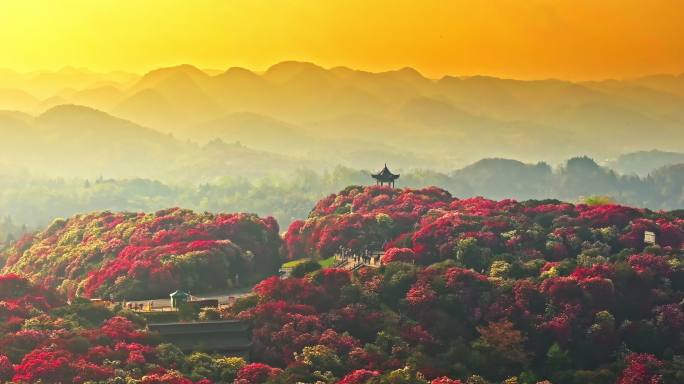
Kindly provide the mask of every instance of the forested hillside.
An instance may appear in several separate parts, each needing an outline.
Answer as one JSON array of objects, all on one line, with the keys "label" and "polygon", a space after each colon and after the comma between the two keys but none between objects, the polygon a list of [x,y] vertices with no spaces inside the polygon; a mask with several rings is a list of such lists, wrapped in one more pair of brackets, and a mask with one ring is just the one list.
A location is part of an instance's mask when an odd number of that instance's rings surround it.
[{"label": "forested hillside", "polygon": [[106,212],[78,215],[68,219],[56,219],[47,229],[34,235],[26,235],[17,241],[6,251],[3,272],[21,274],[42,285],[57,289],[68,297],[81,296],[93,298],[140,299],[163,297],[180,288],[198,293],[205,291],[225,289],[240,283],[246,284],[275,273],[280,265],[279,249],[281,243],[277,221],[270,217],[264,218],[249,214],[198,214],[183,209],[167,209],[150,214],[121,212],[115,213]]}]

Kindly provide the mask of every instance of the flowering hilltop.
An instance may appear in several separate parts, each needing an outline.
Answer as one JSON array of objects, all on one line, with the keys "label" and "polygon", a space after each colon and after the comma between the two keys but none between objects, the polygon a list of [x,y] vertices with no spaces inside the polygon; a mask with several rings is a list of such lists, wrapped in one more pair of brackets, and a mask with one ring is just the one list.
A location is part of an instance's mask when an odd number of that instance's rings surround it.
[{"label": "flowering hilltop", "polygon": [[43,285],[56,288],[72,297],[76,295],[88,297],[145,298],[163,296],[180,287],[194,292],[225,288],[239,280],[244,282],[275,273],[279,265],[279,250],[281,246],[277,222],[271,217],[263,218],[250,214],[200,214],[181,209],[168,209],[151,214],[135,213],[96,213],[75,216],[67,220],[57,219],[44,231],[34,236],[28,236],[15,243],[7,253],[4,271],[24,275]]},{"label": "flowering hilltop", "polygon": [[[294,222],[285,234],[284,240],[289,257],[329,257],[343,247],[359,252],[365,249],[386,250],[389,258],[395,257],[425,265],[448,259],[457,259],[465,266],[481,272],[487,270],[493,261],[494,254],[505,255],[518,261],[544,260],[555,261],[586,255],[589,248],[603,256],[627,250],[641,252],[645,249],[644,231],[654,232],[663,251],[679,250],[684,242],[684,220],[674,214],[638,209],[616,205],[574,205],[553,200],[516,202],[512,200],[493,201],[482,198],[458,199],[451,197],[448,192],[434,187],[419,190],[407,189],[403,190],[375,187],[350,187],[317,203],[307,219]],[[412,253],[409,260],[405,254],[398,256],[393,248],[408,248]]]},{"label": "flowering hilltop", "polygon": [[[494,201],[478,198],[460,200],[439,189],[401,190],[379,187],[351,187],[318,203],[306,220],[293,223],[284,238],[290,256],[327,257],[343,247],[358,251],[381,246],[386,250],[381,268],[363,268],[353,272],[325,268],[301,278],[266,279],[254,288],[255,297],[238,301],[224,316],[250,320],[253,325],[254,359],[283,369],[276,382],[381,384],[406,383],[588,383],[651,384],[682,383],[684,351],[684,261],[683,257],[684,221],[673,213],[657,212],[614,205],[575,205],[554,201]],[[644,231],[656,233],[656,245],[644,244]]]}]

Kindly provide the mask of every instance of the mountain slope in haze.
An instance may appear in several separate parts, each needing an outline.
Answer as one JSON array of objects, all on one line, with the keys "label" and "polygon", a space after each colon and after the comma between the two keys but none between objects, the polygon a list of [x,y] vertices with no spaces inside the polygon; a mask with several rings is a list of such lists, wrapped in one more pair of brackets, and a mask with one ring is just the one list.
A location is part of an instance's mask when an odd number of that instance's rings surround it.
[{"label": "mountain slope in haze", "polygon": [[193,145],[187,146],[175,162],[166,166],[161,173],[163,179],[177,180],[182,182],[199,183],[227,177],[258,179],[267,176],[285,176],[305,167],[311,163],[277,153],[255,150],[237,143],[226,143],[220,139],[216,139],[202,146]]},{"label": "mountain slope in haze", "polygon": [[[15,161],[39,171],[48,172],[54,171],[61,175],[87,175],[96,176],[102,174],[120,177],[130,173],[132,163],[144,175],[153,175],[154,164],[162,164],[173,159],[172,153],[180,147],[174,138],[88,107],[69,105],[61,105],[53,108],[36,117],[22,123],[21,131],[17,133],[16,139],[21,140],[24,146],[15,149],[11,143],[0,143],[3,152],[0,156],[11,155],[5,162]],[[28,152],[25,147],[32,148]]]},{"label": "mountain slope in haze", "polygon": [[659,168],[670,165],[680,164],[684,164],[684,152],[670,152],[654,150],[644,151],[622,154],[614,161],[609,163],[609,166],[619,172],[629,174],[633,173],[641,176],[645,176]]},{"label": "mountain slope in haze", "polygon": [[632,80],[632,82],[642,85],[649,88],[682,96],[684,96],[684,73],[677,75],[665,75],[667,74],[646,76]]},{"label": "mountain slope in haze", "polygon": [[548,198],[548,186],[551,182],[552,170],[547,163],[527,164],[515,160],[490,158],[479,161],[452,173],[452,177],[462,180],[467,180],[470,187],[477,191],[487,191],[488,197],[497,198],[525,195],[531,198]]},{"label": "mountain slope in haze", "polygon": [[[214,99],[205,90],[205,84],[210,76],[193,66],[183,65],[177,67],[163,68],[150,72],[144,76],[128,91],[137,94],[146,90],[153,90],[167,100],[169,109],[161,111],[154,111],[155,115],[162,116],[170,112],[185,123],[204,121],[222,112]],[[121,116],[135,120],[142,120],[138,114],[131,115],[125,104],[117,106],[117,113]],[[145,107],[137,107],[137,112],[145,112]],[[128,108],[137,106],[134,104]]]},{"label": "mountain slope in haze", "polygon": [[0,112],[0,133],[4,139],[0,143],[0,163],[15,164],[28,168],[37,173],[66,177],[143,177],[201,182],[229,175],[236,176],[263,176],[268,174],[284,172],[288,169],[295,169],[302,164],[283,155],[261,152],[238,145],[199,145],[178,140],[174,137],[88,107],[72,105],[60,105],[34,117],[15,112]]},{"label": "mountain slope in haze", "polygon": [[195,139],[202,141],[210,141],[216,138],[220,138],[225,141],[238,142],[252,148],[271,151],[281,151],[283,147],[305,150],[309,140],[307,133],[297,126],[262,115],[246,112],[235,112],[226,115],[218,119],[206,122],[195,126],[196,135]]},{"label": "mountain slope in haze", "polygon": [[13,88],[20,89],[30,94],[39,99],[45,99],[54,96],[66,89],[79,90],[108,86],[113,86],[119,88],[123,88],[130,87],[139,77],[138,75],[121,71],[115,71],[107,73],[102,73],[91,71],[87,69],[70,67],[66,67],[55,71],[37,71],[26,73],[21,73],[6,69],[0,69],[0,88]]},{"label": "mountain slope in haze", "polygon": [[4,88],[0,90],[0,106],[6,110],[29,110],[35,106],[39,101],[38,99],[29,93],[20,89]]},{"label": "mountain slope in haze", "polygon": [[122,97],[124,93],[118,88],[111,85],[104,85],[97,87],[89,88],[73,92],[73,93],[68,96],[71,102],[78,105],[88,105],[94,108],[102,110],[111,110]]}]

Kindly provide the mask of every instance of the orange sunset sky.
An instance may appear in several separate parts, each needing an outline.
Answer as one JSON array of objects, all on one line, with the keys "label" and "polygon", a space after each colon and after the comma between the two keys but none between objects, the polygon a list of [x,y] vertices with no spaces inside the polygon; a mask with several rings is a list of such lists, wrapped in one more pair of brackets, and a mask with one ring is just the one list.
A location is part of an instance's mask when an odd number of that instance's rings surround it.
[{"label": "orange sunset sky", "polygon": [[341,65],[375,71],[411,66],[430,76],[483,74],[525,79],[554,77],[575,80],[630,77],[648,74],[684,72],[684,1],[678,0],[517,0],[452,0],[388,1],[366,0],[331,1],[321,0],[163,0],[63,0],[57,1],[5,0],[0,3],[0,67],[23,71],[58,69],[67,65],[102,71],[119,70],[142,72],[161,66],[190,63],[202,68],[223,69],[233,66],[262,70],[279,61],[288,60],[312,61],[326,67]]}]

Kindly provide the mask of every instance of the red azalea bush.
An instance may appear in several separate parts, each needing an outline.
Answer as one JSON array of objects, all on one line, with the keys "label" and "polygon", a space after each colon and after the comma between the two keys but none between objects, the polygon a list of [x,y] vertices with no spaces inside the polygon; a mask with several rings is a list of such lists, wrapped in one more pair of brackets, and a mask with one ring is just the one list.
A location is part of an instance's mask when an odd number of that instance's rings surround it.
[{"label": "red azalea bush", "polygon": [[65,351],[35,350],[23,357],[20,364],[15,367],[15,374],[12,380],[19,382],[33,382],[42,381],[67,382],[76,374],[70,364],[71,355]]},{"label": "red azalea bush", "polygon": [[278,375],[280,373],[280,369],[274,368],[264,364],[258,363],[254,363],[243,366],[238,372],[235,384],[260,384],[265,383],[268,379]]},{"label": "red azalea bush", "polygon": [[652,354],[642,354],[632,353],[626,357],[627,366],[623,371],[618,381],[618,384],[659,384],[663,383],[663,377],[658,372],[663,366],[663,362],[658,359]]},{"label": "red azalea bush", "polygon": [[416,257],[415,253],[412,249],[408,248],[399,248],[393,247],[386,250],[381,259],[382,264],[385,264],[393,262],[407,262],[411,263],[416,261]]},{"label": "red azalea bush", "polygon": [[[34,343],[34,341],[25,341],[28,339],[38,339],[44,337],[37,332],[21,331],[24,319],[36,313],[44,313],[56,306],[62,304],[54,293],[42,287],[31,284],[28,280],[15,274],[8,274],[0,276],[0,319],[0,333],[9,332],[19,332],[19,336],[14,338],[11,344]],[[0,341],[1,346],[4,341]]]},{"label": "red azalea bush", "polygon": [[184,209],[168,209],[151,214],[106,212],[75,216],[67,220],[56,220],[43,232],[13,246],[6,254],[7,262],[2,271],[26,275],[44,285],[56,288],[71,297],[77,294],[88,297],[143,298],[166,295],[179,288],[198,292],[223,288],[238,275],[241,283],[273,274],[279,266],[281,241],[277,224],[272,217],[263,218],[250,214],[198,214]]},{"label": "red azalea bush", "polygon": [[352,372],[348,374],[336,383],[339,384],[366,384],[372,379],[379,376],[380,372],[376,371],[372,371],[363,369],[359,369]]}]

